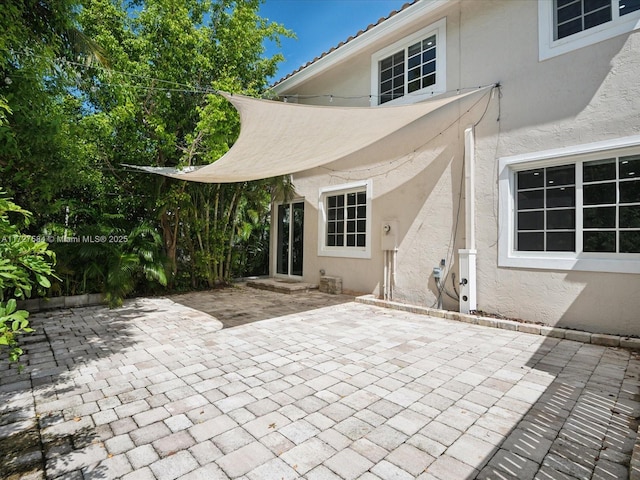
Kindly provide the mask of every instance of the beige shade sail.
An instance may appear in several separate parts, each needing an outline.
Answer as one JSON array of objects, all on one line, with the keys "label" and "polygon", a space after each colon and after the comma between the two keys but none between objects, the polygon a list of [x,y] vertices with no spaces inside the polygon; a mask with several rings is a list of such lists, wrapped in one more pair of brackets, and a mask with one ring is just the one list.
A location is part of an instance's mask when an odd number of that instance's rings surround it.
[{"label": "beige shade sail", "polygon": [[[473,106],[474,96],[488,91],[491,87],[484,87],[466,93],[404,106],[356,107],[312,106],[251,98],[239,95],[222,94],[240,113],[241,129],[238,139],[229,151],[214,163],[204,166],[190,167],[180,170],[172,168],[130,166],[146,171],[178,179],[206,183],[230,183],[268,178],[307,170],[342,159],[388,136],[430,113],[464,99],[470,103],[455,110],[457,118]],[[445,128],[445,124],[432,126],[435,130]]]}]

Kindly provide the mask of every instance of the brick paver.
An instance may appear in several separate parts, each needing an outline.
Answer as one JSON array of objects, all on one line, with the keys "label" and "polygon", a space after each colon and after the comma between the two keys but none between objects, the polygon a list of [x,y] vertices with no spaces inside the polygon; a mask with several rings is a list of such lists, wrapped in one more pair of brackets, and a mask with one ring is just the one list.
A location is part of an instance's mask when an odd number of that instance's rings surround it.
[{"label": "brick paver", "polygon": [[[635,424],[640,414],[639,389],[640,363],[633,351],[463,323],[356,303],[343,303],[291,314],[296,296],[261,291],[242,307],[250,292],[242,288],[201,294],[211,296],[200,303],[213,309],[218,294],[229,316],[234,302],[238,305],[235,325],[241,324],[244,310],[252,323],[224,329],[217,319],[168,299],[137,299],[114,311],[99,307],[55,311],[31,316],[37,333],[24,338],[23,372],[0,363],[0,472],[7,478],[195,479],[411,479],[432,480],[508,478],[526,479],[625,478],[636,439]],[[307,305],[322,306],[322,294],[304,294]],[[258,299],[267,303],[261,312]]]}]

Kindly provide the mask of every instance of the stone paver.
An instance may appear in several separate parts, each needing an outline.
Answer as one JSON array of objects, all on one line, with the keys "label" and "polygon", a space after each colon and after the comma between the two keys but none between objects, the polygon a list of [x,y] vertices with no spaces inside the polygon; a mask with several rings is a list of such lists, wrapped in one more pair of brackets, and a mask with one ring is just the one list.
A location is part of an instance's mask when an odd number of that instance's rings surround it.
[{"label": "stone paver", "polygon": [[[22,374],[13,365],[0,364],[0,473],[8,479],[230,479],[339,479],[527,479],[626,478],[636,439],[635,427],[640,416],[640,363],[635,353],[610,344],[603,336],[594,344],[458,322],[357,303],[316,293],[287,295],[239,288],[180,296],[181,304],[166,298],[136,299],[115,310],[98,307],[53,311],[30,317],[37,333],[22,338],[25,353]],[[211,313],[216,307],[226,315],[228,329],[212,316],[185,306],[189,302]]]}]

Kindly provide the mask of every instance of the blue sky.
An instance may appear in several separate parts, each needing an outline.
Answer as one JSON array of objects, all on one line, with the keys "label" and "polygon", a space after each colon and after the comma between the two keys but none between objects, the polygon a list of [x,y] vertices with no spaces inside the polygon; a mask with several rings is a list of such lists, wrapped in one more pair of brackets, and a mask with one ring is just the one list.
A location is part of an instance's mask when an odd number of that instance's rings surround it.
[{"label": "blue sky", "polygon": [[[391,11],[399,9],[410,0],[266,0],[260,10],[263,17],[282,24],[296,33],[297,39],[284,39],[280,50],[285,58],[273,80],[277,80],[353,35],[370,24],[375,23],[382,17],[386,17]],[[267,49],[268,56],[278,51],[274,45],[268,44]]]}]

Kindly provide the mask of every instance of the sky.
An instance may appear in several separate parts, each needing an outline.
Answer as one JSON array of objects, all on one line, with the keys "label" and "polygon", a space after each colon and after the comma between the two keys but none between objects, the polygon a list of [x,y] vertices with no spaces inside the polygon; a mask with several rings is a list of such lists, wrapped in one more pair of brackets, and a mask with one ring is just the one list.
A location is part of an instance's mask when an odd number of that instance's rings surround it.
[{"label": "sky", "polygon": [[387,17],[391,11],[398,10],[410,0],[266,0],[260,10],[262,16],[283,25],[296,34],[297,39],[284,39],[279,50],[272,43],[267,44],[267,55],[272,55],[280,51],[285,56],[285,61],[281,63],[278,71],[272,80],[275,81],[285,76],[358,32],[365,29],[370,24],[375,23],[382,17]]}]

